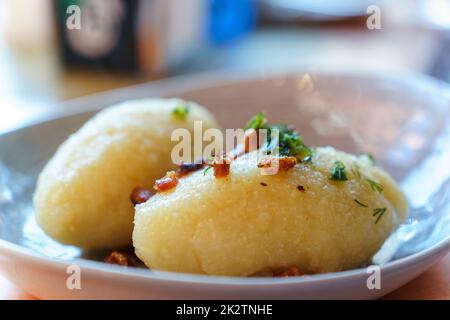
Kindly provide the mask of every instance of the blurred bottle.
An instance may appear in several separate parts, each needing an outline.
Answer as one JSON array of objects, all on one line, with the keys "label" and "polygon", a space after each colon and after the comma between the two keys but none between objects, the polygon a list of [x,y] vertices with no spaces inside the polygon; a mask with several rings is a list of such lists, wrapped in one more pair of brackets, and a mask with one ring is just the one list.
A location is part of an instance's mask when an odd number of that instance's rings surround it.
[{"label": "blurred bottle", "polygon": [[184,63],[211,43],[223,43],[252,28],[255,20],[255,5],[253,0],[90,0],[54,0],[54,5],[60,49],[63,61],[67,65],[83,65],[110,70],[133,72],[163,72],[176,67]]},{"label": "blurred bottle", "polygon": [[250,31],[255,27],[257,18],[257,5],[256,0],[210,0],[210,38],[212,42],[217,44],[229,42]]},{"label": "blurred bottle", "polygon": [[57,27],[63,61],[67,64],[78,64],[94,66],[101,66],[108,69],[123,70],[131,70],[136,67],[135,54],[136,49],[134,45],[136,34],[132,30],[132,26],[136,12],[135,2],[114,0],[108,1],[89,0],[85,1],[77,1],[55,0]]}]

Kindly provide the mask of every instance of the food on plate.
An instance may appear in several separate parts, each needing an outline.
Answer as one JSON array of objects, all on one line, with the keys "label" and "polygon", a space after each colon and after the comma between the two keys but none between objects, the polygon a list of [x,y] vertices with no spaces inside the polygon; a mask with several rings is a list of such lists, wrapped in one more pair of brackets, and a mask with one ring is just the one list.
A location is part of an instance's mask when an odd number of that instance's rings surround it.
[{"label": "food on plate", "polygon": [[[176,144],[170,140],[174,129],[184,128],[193,133],[195,120],[201,120],[203,129],[218,127],[212,115],[198,104],[177,99],[150,99],[120,104],[100,112],[60,146],[39,177],[34,198],[37,221],[45,232],[58,241],[86,249],[108,249],[112,251],[104,262],[126,266],[137,266],[139,258],[150,269],[211,275],[287,277],[352,269],[366,264],[394,229],[407,217],[408,203],[400,188],[386,172],[375,165],[373,157],[366,155],[352,155],[329,146],[312,148],[306,145],[296,130],[288,125],[269,125],[264,114],[260,112],[247,123],[243,139],[236,149],[190,163],[183,163],[177,167],[170,158]],[[133,244],[136,256],[120,249]]]},{"label": "food on plate", "polygon": [[133,226],[134,206],[129,196],[137,186],[143,190],[135,190],[133,196],[137,203],[147,200],[151,195],[144,189],[153,185],[154,180],[161,177],[166,171],[176,167],[171,160],[171,151],[174,144],[171,140],[171,133],[178,128],[185,128],[192,132],[194,120],[201,120],[204,128],[218,127],[214,117],[202,107],[194,103],[176,99],[150,99],[126,102],[100,112],[62,144],[39,176],[34,198],[37,222],[48,235],[60,242],[89,249],[108,248],[114,249],[131,245],[131,237]]},{"label": "food on plate", "polygon": [[[175,177],[178,181],[136,206],[133,239],[136,255],[151,269],[211,275],[248,276],[258,274],[265,270],[272,270],[274,275],[285,276],[330,272],[356,268],[369,261],[392,231],[406,218],[408,207],[407,201],[399,187],[387,173],[375,165],[372,157],[364,155],[357,156],[328,147],[309,148],[305,145],[296,131],[286,126],[269,126],[263,115],[259,114],[248,123],[247,130],[279,129],[279,155],[263,153],[264,146],[234,158],[230,161],[207,162],[184,175],[169,174],[164,177]],[[277,174],[261,174],[278,162]]]},{"label": "food on plate", "polygon": [[137,259],[135,256],[127,252],[123,251],[112,251],[104,260],[105,263],[112,264],[129,267],[134,267],[138,264]]}]

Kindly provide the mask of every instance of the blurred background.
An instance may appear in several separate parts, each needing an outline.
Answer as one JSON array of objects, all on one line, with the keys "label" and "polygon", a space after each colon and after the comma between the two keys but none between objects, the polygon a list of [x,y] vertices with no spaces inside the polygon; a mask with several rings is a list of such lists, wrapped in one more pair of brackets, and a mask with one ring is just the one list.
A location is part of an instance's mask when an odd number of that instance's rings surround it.
[{"label": "blurred background", "polygon": [[209,71],[216,72],[228,71],[264,73],[299,70],[320,71],[351,71],[392,73],[405,72],[422,72],[445,81],[450,81],[450,0],[186,0],[1,0],[0,6],[0,132],[13,128],[52,108],[58,108],[59,102],[103,91],[178,75]]}]

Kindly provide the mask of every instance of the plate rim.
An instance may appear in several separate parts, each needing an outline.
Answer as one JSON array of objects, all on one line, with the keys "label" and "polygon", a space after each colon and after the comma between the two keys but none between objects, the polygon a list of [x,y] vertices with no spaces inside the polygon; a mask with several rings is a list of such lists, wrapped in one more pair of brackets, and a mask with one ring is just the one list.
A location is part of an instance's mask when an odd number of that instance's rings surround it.
[{"label": "plate rim", "polygon": [[[109,264],[103,262],[79,258],[63,259],[42,255],[30,249],[0,238],[0,254],[8,256],[19,256],[23,259],[30,260],[35,263],[54,267],[65,268],[70,265],[77,265],[85,272],[87,271],[95,273],[100,272],[123,277],[132,278],[136,280],[157,281],[167,281],[181,283],[190,283],[210,285],[249,285],[253,286],[287,284],[309,284],[332,280],[337,281],[367,275],[366,268],[360,268],[335,272],[284,278],[266,277],[247,277],[204,275],[146,269],[144,268],[131,268]],[[429,247],[411,255],[389,262],[380,266],[382,273],[388,273],[406,266],[420,262],[445,251],[450,252],[450,235],[430,247]]]},{"label": "plate rim", "polygon": [[[268,78],[300,76],[308,73],[319,76],[356,78],[356,77],[375,80],[385,79],[399,81],[405,84],[416,82],[434,91],[438,91],[450,101],[450,85],[442,81],[423,74],[411,72],[399,72],[388,75],[377,72],[364,72],[320,71],[308,72],[308,70],[292,70],[290,71],[269,71],[262,75],[254,72],[240,73],[235,71],[227,72],[205,72],[193,75],[184,75],[98,93],[62,102],[70,107],[58,112],[46,113],[17,127],[0,133],[0,137],[45,123],[68,117],[101,110],[103,106],[86,107],[78,109],[69,106],[81,104],[85,105],[91,100],[109,96],[123,102],[122,92],[126,90],[136,90],[140,88],[150,88],[147,98],[156,97],[161,87],[170,87],[161,91],[166,92],[178,87],[178,94],[194,90],[223,86],[229,84]],[[118,276],[149,281],[165,281],[211,285],[251,285],[308,284],[326,281],[338,281],[360,276],[367,275],[366,268],[360,268],[336,272],[286,278],[254,277],[239,277],[203,275],[134,268],[126,270],[122,266],[109,265],[102,262],[79,258],[63,259],[43,255],[28,248],[0,238],[0,254],[10,256],[18,256],[38,264],[44,264],[60,268],[75,264],[80,266],[83,270],[91,272],[102,272]],[[446,251],[450,251],[450,234],[436,244],[410,255],[387,263],[380,266],[382,272],[391,272],[397,269],[422,261]],[[185,82],[189,85],[179,85]],[[199,81],[191,81],[195,78]]]}]

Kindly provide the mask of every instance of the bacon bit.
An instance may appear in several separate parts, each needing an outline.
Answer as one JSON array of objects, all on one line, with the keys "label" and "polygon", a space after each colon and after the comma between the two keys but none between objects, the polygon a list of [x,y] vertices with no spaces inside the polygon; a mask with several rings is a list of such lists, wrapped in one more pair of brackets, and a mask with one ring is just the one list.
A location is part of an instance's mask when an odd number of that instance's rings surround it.
[{"label": "bacon bit", "polygon": [[300,185],[298,185],[297,188],[300,192],[305,192],[305,190],[304,186]]},{"label": "bacon bit", "polygon": [[115,264],[117,265],[134,267],[137,264],[134,258],[129,255],[128,253],[116,251],[113,251],[109,256],[105,258],[104,262],[111,264]]},{"label": "bacon bit", "polygon": [[214,176],[217,178],[222,178],[228,176],[230,171],[230,159],[225,156],[223,156],[221,160],[215,160],[213,164],[214,172]]},{"label": "bacon bit", "polygon": [[280,169],[283,170],[287,170],[293,167],[297,164],[297,158],[292,156],[290,157],[283,157],[279,159],[280,165]]},{"label": "bacon bit", "polygon": [[297,164],[297,158],[292,156],[288,156],[290,157],[281,157],[277,158],[273,157],[267,157],[262,159],[258,164],[258,168],[262,168],[265,169],[269,168],[273,168],[275,167],[274,162],[278,160],[278,166],[279,170],[283,170],[287,171],[289,169],[293,167]]},{"label": "bacon bit", "polygon": [[203,160],[199,163],[195,163],[197,162],[191,163],[182,163],[176,173],[178,177],[182,177],[188,175],[189,173],[197,171],[203,168],[205,165],[204,161]]},{"label": "bacon bit", "polygon": [[163,192],[171,189],[175,187],[178,183],[178,179],[175,172],[173,171],[168,171],[164,177],[155,181],[154,189],[160,192]]},{"label": "bacon bit", "polygon": [[267,168],[271,167],[271,164],[273,159],[268,157],[269,158],[265,158],[261,159],[261,160],[257,165],[258,168]]},{"label": "bacon bit", "polygon": [[153,193],[149,190],[143,188],[137,187],[135,188],[134,188],[130,196],[130,199],[134,206],[135,205],[140,204],[146,202],[149,198],[153,196]]},{"label": "bacon bit", "polygon": [[267,186],[267,183],[263,182],[260,182],[260,185],[265,186]]},{"label": "bacon bit", "polygon": [[274,274],[274,277],[287,277],[300,276],[301,274],[300,269],[296,267],[291,267],[281,272]]}]

